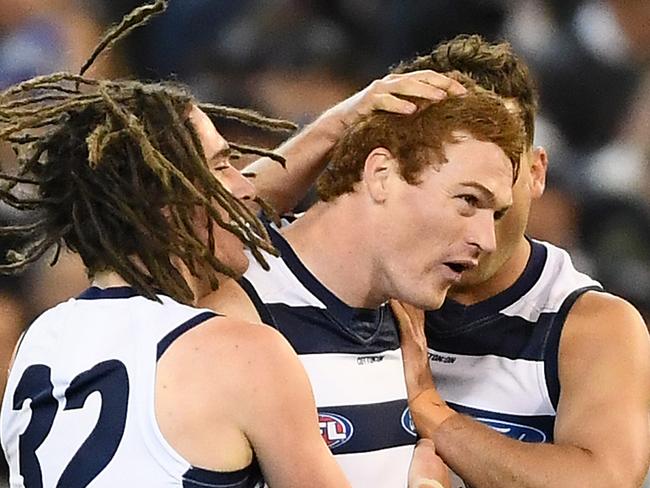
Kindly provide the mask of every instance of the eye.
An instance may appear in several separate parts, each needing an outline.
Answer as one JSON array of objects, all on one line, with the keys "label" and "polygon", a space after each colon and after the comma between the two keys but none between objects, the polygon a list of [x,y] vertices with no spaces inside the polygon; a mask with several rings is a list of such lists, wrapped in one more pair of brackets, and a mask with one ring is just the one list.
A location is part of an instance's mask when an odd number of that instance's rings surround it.
[{"label": "eye", "polygon": [[506,214],[507,213],[507,209],[503,210],[495,211],[494,216],[494,220],[497,221],[501,220]]},{"label": "eye", "polygon": [[479,207],[480,202],[478,198],[474,195],[470,194],[462,194],[464,195],[459,195],[458,199],[459,198],[461,199],[470,206],[473,207]]}]

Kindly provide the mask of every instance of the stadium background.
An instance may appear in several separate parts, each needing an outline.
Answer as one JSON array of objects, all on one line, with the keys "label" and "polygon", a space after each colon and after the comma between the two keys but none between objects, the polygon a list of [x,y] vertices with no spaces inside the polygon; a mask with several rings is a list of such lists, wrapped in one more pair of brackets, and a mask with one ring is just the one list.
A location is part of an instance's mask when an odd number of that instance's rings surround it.
[{"label": "stadium background", "polygon": [[[650,16],[649,0],[171,0],[168,12],[123,41],[90,72],[90,76],[170,78],[189,84],[201,100],[255,108],[267,114],[307,124],[326,108],[357,91],[401,59],[428,52],[437,42],[461,33],[479,33],[491,40],[507,39],[528,62],[538,82],[541,98],[535,143],[546,146],[550,159],[548,188],[543,198],[534,205],[528,234],[568,248],[578,267],[600,280],[611,291],[628,298],[650,319]],[[0,88],[38,74],[79,68],[105,27],[117,21],[141,0],[0,0]],[[25,275],[0,279],[0,331],[25,325],[42,310],[77,293],[87,285],[80,263],[73,255],[66,255],[51,269],[46,258]],[[219,127],[229,137],[250,140],[259,136],[231,123]],[[0,206],[0,220],[15,221],[24,218],[7,208]],[[0,146],[0,160],[6,164],[12,153]],[[254,140],[272,147],[281,141]],[[4,249],[10,242],[0,242]]]}]

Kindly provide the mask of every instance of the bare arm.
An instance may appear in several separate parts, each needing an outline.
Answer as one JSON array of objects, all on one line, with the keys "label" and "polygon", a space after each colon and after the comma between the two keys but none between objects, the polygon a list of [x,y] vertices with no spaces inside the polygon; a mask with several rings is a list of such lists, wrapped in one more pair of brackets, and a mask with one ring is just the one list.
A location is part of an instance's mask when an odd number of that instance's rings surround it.
[{"label": "bare arm", "polygon": [[164,436],[176,450],[194,465],[220,471],[234,471],[249,464],[254,451],[269,487],[278,488],[314,487],[319,488],[344,488],[350,486],[320,435],[315,404],[307,376],[297,356],[283,337],[272,328],[221,317],[211,320],[183,334],[165,353],[159,362],[156,392],[156,416]]},{"label": "bare arm", "polygon": [[375,110],[383,110],[398,113],[412,113],[416,108],[415,104],[398,97],[405,96],[422,98],[438,101],[449,95],[457,95],[465,93],[465,88],[458,82],[432,71],[419,71],[405,74],[392,74],[373,82],[366,88],[328,110],[296,136],[278,148],[277,152],[286,158],[286,170],[277,163],[267,158],[258,159],[243,171],[255,174],[255,184],[257,193],[271,203],[280,214],[291,211],[306,194],[308,190],[327,163],[327,154],[339,139],[346,128],[363,115]]},{"label": "bare arm", "polygon": [[647,470],[650,453],[649,441],[650,377],[650,343],[646,326],[638,313],[629,303],[610,295],[588,292],[577,301],[570,313],[561,339],[559,362],[562,391],[558,407],[554,444],[531,444],[510,439],[467,417],[453,412],[441,401],[431,380],[427,386],[424,370],[428,370],[428,364],[424,365],[417,341],[419,336],[405,337],[405,366],[411,370],[406,379],[412,383],[408,393],[413,417],[420,434],[433,439],[438,453],[449,466],[475,488],[499,487],[550,488],[639,487]]},{"label": "bare arm", "polygon": [[244,430],[257,454],[268,485],[272,487],[289,487],[342,488],[350,486],[321,436],[315,402],[307,375],[297,356],[287,341],[271,327],[258,327],[270,333],[268,338],[261,338],[258,355],[264,353],[265,359],[250,374],[256,376],[254,388],[256,399],[250,397],[242,416]]}]

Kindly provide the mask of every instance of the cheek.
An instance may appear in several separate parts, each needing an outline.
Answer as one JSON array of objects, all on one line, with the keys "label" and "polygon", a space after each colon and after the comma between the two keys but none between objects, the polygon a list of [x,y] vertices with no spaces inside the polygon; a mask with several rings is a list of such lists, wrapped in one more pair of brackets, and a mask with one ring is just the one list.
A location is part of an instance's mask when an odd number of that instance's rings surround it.
[{"label": "cheek", "polygon": [[431,213],[429,220],[430,231],[435,233],[437,241],[443,243],[451,243],[455,242],[465,234],[469,225],[471,225],[471,219],[460,214],[457,207],[453,203]]},{"label": "cheek", "polygon": [[498,247],[511,245],[519,239],[524,232],[527,224],[528,209],[520,205],[512,208],[496,226],[497,246]]}]

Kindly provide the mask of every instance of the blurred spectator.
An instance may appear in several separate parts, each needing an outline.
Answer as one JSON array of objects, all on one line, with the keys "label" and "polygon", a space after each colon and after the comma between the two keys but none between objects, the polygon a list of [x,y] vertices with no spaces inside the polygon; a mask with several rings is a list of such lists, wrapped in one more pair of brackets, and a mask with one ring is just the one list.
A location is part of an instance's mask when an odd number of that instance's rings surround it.
[{"label": "blurred spectator", "polygon": [[596,196],[586,202],[582,211],[581,230],[582,239],[588,243],[596,265],[596,274],[606,288],[612,292],[628,298],[644,315],[646,321],[650,322],[650,257],[650,210],[642,202],[629,198],[605,196]]},{"label": "blurred spectator", "polygon": [[[38,0],[0,0],[0,88],[37,75],[64,70],[77,71],[91,52],[102,31],[101,27],[83,6],[83,2],[72,0],[49,0],[45,2]],[[101,60],[89,72],[89,76],[103,76],[114,74],[109,62]]]}]

